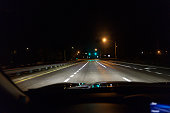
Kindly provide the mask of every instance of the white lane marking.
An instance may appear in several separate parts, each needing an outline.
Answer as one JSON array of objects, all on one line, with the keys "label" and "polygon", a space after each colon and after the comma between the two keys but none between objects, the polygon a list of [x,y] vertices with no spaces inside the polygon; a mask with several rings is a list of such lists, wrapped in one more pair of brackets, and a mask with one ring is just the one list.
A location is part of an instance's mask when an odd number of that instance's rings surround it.
[{"label": "white lane marking", "polygon": [[157,74],[161,74],[163,73],[155,72]]},{"label": "white lane marking", "polygon": [[98,64],[105,68],[107,67],[102,64],[96,61]]},{"label": "white lane marking", "polygon": [[[114,64],[125,67],[130,68],[141,70],[144,70],[142,69],[138,69],[138,68],[125,65],[118,64],[116,63],[111,63]],[[144,68],[147,69],[157,69],[155,68]],[[150,72],[152,71],[147,71]]]},{"label": "white lane marking", "polygon": [[150,70],[146,70],[148,72],[152,72]]},{"label": "white lane marking", "polygon": [[131,66],[123,65],[115,63],[111,63],[113,64],[125,67],[129,68],[133,68]]},{"label": "white lane marking", "polygon": [[69,80],[70,78],[67,78],[64,82],[70,81]]},{"label": "white lane marking", "polygon": [[74,77],[74,75],[75,75],[87,65],[89,61],[80,68],[72,75],[69,77]]},{"label": "white lane marking", "polygon": [[123,79],[129,82],[130,82],[132,81],[124,77],[122,77]]},{"label": "white lane marking", "polygon": [[[124,65],[118,64],[115,63],[115,64],[121,66],[129,68],[131,68],[131,66]],[[114,64],[114,63],[113,63],[113,64]]]},{"label": "white lane marking", "polygon": [[146,69],[151,69],[149,68],[143,68]]},{"label": "white lane marking", "polygon": [[72,77],[74,77],[74,75],[69,76]]},{"label": "white lane marking", "polygon": [[115,65],[123,66],[125,65],[117,64]]},{"label": "white lane marking", "polygon": [[143,69],[155,69],[157,68],[148,67],[146,68]]},{"label": "white lane marking", "polygon": [[103,65],[100,66],[103,66],[105,68],[107,67]]},{"label": "white lane marking", "polygon": [[118,64],[117,65],[129,68],[131,68],[131,66],[124,65]]},{"label": "white lane marking", "polygon": [[123,65],[121,66],[125,67],[129,67],[131,66]]}]

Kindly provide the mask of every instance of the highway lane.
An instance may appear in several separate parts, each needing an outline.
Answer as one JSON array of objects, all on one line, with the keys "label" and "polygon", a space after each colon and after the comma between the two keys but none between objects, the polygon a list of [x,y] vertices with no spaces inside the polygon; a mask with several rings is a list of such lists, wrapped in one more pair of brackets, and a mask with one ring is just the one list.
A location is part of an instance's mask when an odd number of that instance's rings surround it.
[{"label": "highway lane", "polygon": [[139,68],[139,66],[134,64],[135,65],[129,65],[126,63],[123,64],[119,63],[104,61],[102,61],[102,63],[111,68],[113,68],[117,70],[118,71],[123,74],[132,81],[147,82],[151,83],[154,82],[169,82],[170,80],[170,70],[166,69],[165,73],[161,73],[159,72],[163,69],[159,69],[159,67],[156,68],[156,66],[154,69],[149,66],[149,67],[145,65],[146,66],[142,66],[142,64]]},{"label": "highway lane", "polygon": [[121,67],[130,68],[136,70],[144,71],[157,74],[162,75],[170,76],[170,68],[166,67],[155,66],[149,65],[138,64],[134,63],[130,63],[118,61],[103,61],[107,63],[108,62],[113,64],[114,65],[120,66]]},{"label": "highway lane", "polygon": [[139,69],[143,70],[141,69],[148,71],[148,72],[150,71],[160,74],[158,73],[162,74],[160,73],[165,74],[170,76],[170,68],[166,67],[156,66],[148,65],[133,63],[131,63],[119,61],[110,61],[112,60],[108,61],[118,65],[123,66],[125,67],[130,66],[130,67],[135,69],[135,68]]},{"label": "highway lane", "polygon": [[71,66],[70,66],[66,68],[55,71],[50,72],[40,76],[37,76],[34,78],[22,81],[23,82],[18,82],[17,85],[24,91],[29,89],[42,87],[45,86],[57,83],[70,82],[77,83],[81,82],[86,83],[91,83],[103,81],[118,81],[137,82],[146,82],[150,83],[155,82],[170,82],[170,75],[169,77],[167,73],[164,74],[163,72],[162,74],[153,72],[152,70],[146,71],[148,69],[143,69],[147,67],[141,67],[133,65],[133,66],[128,65],[124,64],[124,65],[108,61],[94,60],[87,60]]}]

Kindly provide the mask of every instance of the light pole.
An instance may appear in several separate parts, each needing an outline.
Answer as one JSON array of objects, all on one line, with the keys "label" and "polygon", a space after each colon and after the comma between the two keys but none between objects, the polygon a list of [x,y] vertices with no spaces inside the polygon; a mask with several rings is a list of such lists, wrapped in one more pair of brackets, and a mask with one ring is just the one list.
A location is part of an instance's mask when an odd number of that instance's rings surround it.
[{"label": "light pole", "polygon": [[71,50],[71,58],[70,56],[71,60],[73,60],[75,56],[74,55],[74,47],[72,45]]},{"label": "light pole", "polygon": [[[117,58],[117,44],[115,40],[114,42],[110,40],[108,41],[110,41],[114,43],[114,45],[115,51],[114,49],[115,58]],[[103,43],[106,43],[107,41],[107,39],[105,37],[102,39]]]},{"label": "light pole", "polygon": [[115,43],[115,58],[117,58],[117,49],[116,40]]}]

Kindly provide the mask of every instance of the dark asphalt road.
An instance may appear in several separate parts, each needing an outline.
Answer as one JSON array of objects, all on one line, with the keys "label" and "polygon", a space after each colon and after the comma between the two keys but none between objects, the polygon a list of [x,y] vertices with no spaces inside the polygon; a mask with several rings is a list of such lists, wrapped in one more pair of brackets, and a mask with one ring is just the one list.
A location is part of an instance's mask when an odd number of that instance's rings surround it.
[{"label": "dark asphalt road", "polygon": [[155,82],[170,82],[170,69],[166,68],[151,66],[125,63],[125,62],[104,61],[98,60],[88,60],[79,63],[62,68],[54,70],[43,72],[38,73],[24,77],[25,78],[20,78],[13,80],[23,91],[34,88],[37,88],[57,83],[70,82],[78,83],[80,82],[87,83],[91,83],[103,81],[117,81],[138,82],[146,82],[150,83]]}]

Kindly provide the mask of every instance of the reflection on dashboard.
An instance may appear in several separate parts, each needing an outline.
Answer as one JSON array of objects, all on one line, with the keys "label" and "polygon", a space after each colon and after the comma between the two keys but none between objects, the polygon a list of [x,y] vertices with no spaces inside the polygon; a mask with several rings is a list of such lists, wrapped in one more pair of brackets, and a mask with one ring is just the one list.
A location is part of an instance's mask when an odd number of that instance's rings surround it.
[{"label": "reflection on dashboard", "polygon": [[152,113],[170,113],[170,105],[160,104],[153,102],[150,104],[151,112]]}]

